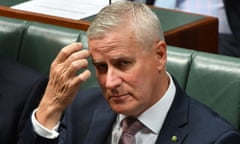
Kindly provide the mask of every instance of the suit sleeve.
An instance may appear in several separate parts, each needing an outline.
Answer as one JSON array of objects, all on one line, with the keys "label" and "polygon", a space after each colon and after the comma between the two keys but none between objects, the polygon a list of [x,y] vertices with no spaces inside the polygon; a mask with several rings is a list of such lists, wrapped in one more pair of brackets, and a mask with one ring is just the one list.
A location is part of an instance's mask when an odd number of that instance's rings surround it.
[{"label": "suit sleeve", "polygon": [[34,84],[30,92],[21,117],[18,128],[19,133],[18,138],[18,144],[56,144],[58,143],[58,139],[50,139],[44,138],[38,135],[34,132],[33,127],[31,120],[31,115],[33,111],[37,106],[41,99],[44,92],[47,81],[41,79]]},{"label": "suit sleeve", "polygon": [[27,67],[9,59],[4,57],[5,56],[0,56],[0,63],[1,67],[0,76],[0,118],[1,116],[0,125],[0,129],[1,133],[0,138],[0,144],[16,144],[18,140],[20,132],[21,132],[27,120],[30,115],[33,108],[35,108],[41,98],[45,88],[47,82],[47,78],[39,73]]},{"label": "suit sleeve", "polygon": [[220,136],[220,138],[214,143],[217,144],[239,144],[240,142],[240,134],[237,132],[233,130],[232,130],[230,131],[229,131]]},{"label": "suit sleeve", "polygon": [[42,137],[38,135],[34,132],[33,127],[31,122],[31,118],[30,117],[27,121],[25,126],[22,131],[20,135],[20,138],[18,140],[18,144],[58,144],[58,138],[53,139],[49,139]]},{"label": "suit sleeve", "polygon": [[33,84],[29,92],[29,94],[24,105],[24,106],[20,119],[18,126],[18,131],[21,131],[23,128],[27,120],[31,115],[33,110],[36,108],[40,101],[45,90],[45,87],[47,83],[47,79],[45,79],[41,77]]}]

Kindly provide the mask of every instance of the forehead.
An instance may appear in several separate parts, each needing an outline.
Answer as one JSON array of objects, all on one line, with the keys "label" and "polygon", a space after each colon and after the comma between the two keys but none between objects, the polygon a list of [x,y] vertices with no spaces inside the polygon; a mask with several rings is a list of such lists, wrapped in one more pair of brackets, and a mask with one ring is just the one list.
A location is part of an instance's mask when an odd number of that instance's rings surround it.
[{"label": "forehead", "polygon": [[139,45],[137,44],[135,39],[133,35],[129,32],[124,31],[118,32],[120,31],[115,31],[105,34],[103,37],[95,39],[90,39],[89,42],[89,48],[91,53],[93,57],[94,58],[99,55],[107,56],[122,55],[128,55],[132,53],[136,53],[137,50],[138,52]]}]

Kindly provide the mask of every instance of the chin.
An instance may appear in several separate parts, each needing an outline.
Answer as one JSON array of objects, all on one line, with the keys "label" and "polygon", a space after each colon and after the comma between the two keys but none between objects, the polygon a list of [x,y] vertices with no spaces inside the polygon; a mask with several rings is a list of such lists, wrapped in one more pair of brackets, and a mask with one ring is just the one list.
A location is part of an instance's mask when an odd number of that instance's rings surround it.
[{"label": "chin", "polygon": [[114,103],[110,103],[110,106],[114,112],[124,114],[125,116],[125,112],[126,114],[129,110],[129,108],[126,108],[128,107],[124,104],[117,103],[119,104]]},{"label": "chin", "polygon": [[130,106],[134,106],[131,104],[126,104],[128,105],[124,104],[110,104],[110,106],[115,113],[122,114],[128,116],[135,116],[136,114],[134,112],[133,107],[128,107]]}]

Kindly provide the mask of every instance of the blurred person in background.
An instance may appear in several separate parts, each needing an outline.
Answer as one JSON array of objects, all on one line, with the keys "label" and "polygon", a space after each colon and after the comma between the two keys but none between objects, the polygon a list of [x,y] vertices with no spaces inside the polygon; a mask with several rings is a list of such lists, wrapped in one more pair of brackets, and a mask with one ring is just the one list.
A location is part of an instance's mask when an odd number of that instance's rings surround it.
[{"label": "blurred person in background", "polygon": [[196,13],[210,16],[217,17],[219,21],[219,42],[218,53],[224,55],[239,57],[240,57],[240,43],[239,39],[240,24],[239,3],[235,0],[202,0],[155,0],[154,5],[154,6],[168,8],[175,9],[188,12]]}]

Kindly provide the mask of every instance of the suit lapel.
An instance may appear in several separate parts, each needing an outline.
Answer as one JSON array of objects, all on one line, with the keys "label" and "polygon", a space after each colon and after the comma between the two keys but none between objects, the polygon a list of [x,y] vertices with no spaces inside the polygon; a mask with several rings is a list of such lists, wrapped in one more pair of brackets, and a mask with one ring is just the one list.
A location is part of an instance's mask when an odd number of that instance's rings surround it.
[{"label": "suit lapel", "polygon": [[176,93],[175,98],[171,107],[169,111],[166,119],[161,130],[156,143],[157,144],[165,143],[170,144],[181,144],[185,137],[187,136],[188,132],[188,124],[187,126],[188,120],[189,102],[189,98],[181,89],[175,81],[176,85]]},{"label": "suit lapel", "polygon": [[110,135],[112,130],[112,126],[115,120],[116,116],[116,114],[110,109],[105,109],[101,110],[97,109],[94,113],[94,116],[92,120],[91,125],[85,140],[84,143],[85,144],[106,144],[106,142]]}]

